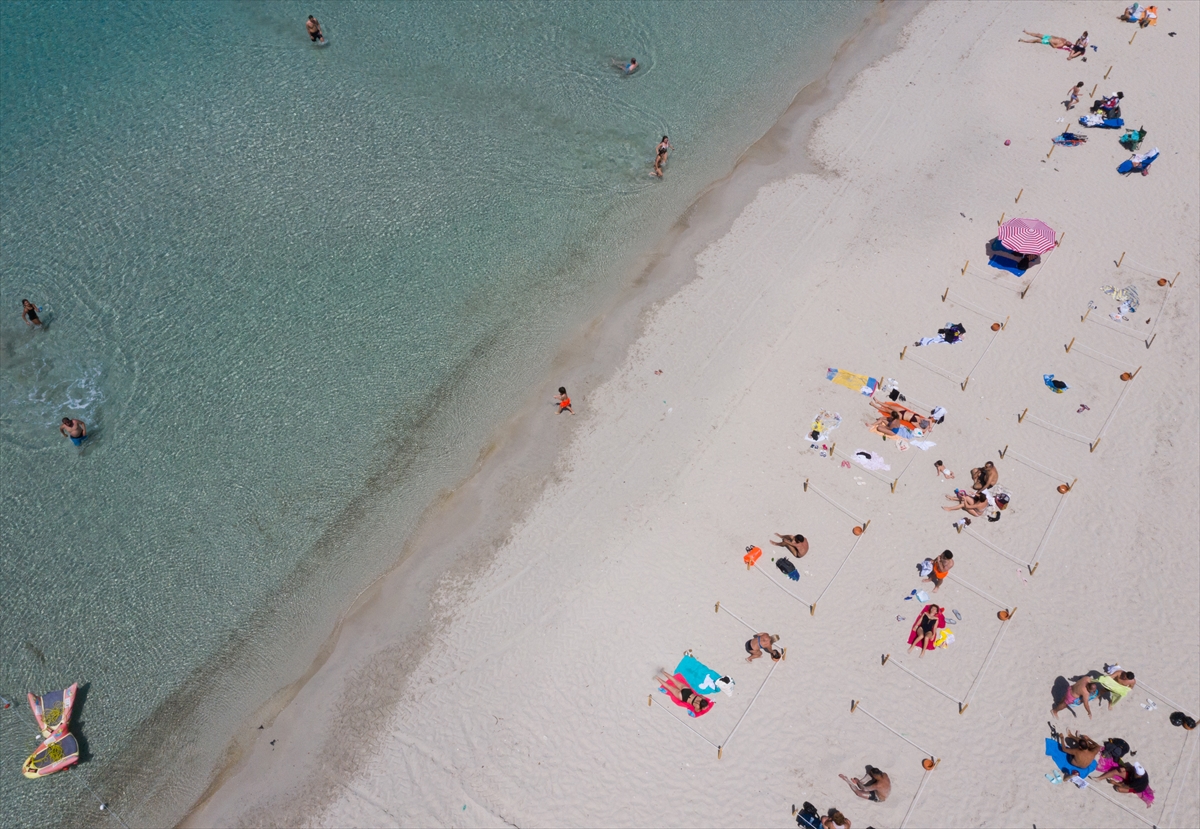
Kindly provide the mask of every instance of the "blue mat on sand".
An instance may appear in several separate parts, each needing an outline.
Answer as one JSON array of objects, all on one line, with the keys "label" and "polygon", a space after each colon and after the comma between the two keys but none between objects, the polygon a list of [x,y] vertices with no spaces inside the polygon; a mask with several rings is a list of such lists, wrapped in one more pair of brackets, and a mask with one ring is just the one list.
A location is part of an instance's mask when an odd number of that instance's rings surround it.
[{"label": "blue mat on sand", "polygon": [[720,691],[715,681],[725,675],[706,666],[690,655],[685,655],[676,668],[675,673],[683,676],[693,690],[705,696],[712,696]]},{"label": "blue mat on sand", "polygon": [[1072,764],[1066,754],[1062,750],[1054,739],[1050,738],[1046,738],[1045,743],[1045,754],[1055,760],[1056,765],[1060,770],[1075,771],[1079,773],[1081,777],[1087,778],[1097,767],[1098,763],[1095,761],[1085,768],[1080,768]]},{"label": "blue mat on sand", "polygon": [[993,257],[988,260],[989,266],[1008,272],[1016,276],[1022,277],[1029,271],[1021,270],[1016,263],[1008,259],[997,257]]}]

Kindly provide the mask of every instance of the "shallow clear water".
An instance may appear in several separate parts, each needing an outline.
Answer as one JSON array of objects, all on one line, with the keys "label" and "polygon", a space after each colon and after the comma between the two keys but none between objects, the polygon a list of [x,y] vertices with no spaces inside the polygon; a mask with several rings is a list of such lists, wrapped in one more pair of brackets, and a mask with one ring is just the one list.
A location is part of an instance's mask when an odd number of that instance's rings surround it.
[{"label": "shallow clear water", "polygon": [[[356,592],[390,564],[356,541],[379,515],[416,517],[435,493],[463,475],[487,434],[539,377],[554,347],[629,279],[621,266],[650,245],[773,121],[867,11],[848,3],[369,4],[8,2],[0,5],[0,522],[0,693],[18,704],[0,715],[0,824],[23,825],[105,820],[76,777],[86,779],[133,823],[170,823],[198,796],[236,721],[294,675]],[[18,768],[36,740],[18,712],[25,694],[74,682],[88,683],[78,725],[91,759],[76,772],[32,783]],[[83,418],[93,437],[78,450],[56,433],[63,415]],[[664,182],[649,176],[654,145],[667,132],[675,146]],[[48,330],[30,333],[17,317],[25,296],[42,307]],[[302,29],[310,11],[321,19],[330,45],[315,49]],[[632,54],[644,67],[630,78],[612,70],[609,59]]]}]

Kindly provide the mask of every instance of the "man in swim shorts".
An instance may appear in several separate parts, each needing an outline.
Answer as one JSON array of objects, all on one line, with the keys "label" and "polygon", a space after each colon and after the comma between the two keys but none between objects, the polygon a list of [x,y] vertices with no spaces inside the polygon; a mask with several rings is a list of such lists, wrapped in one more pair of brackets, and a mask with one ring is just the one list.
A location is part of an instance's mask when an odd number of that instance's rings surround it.
[{"label": "man in swim shorts", "polygon": [[306,24],[306,29],[312,42],[318,42],[325,43],[325,39],[319,23],[314,16],[309,15]]},{"label": "man in swim shorts", "polygon": [[60,432],[66,437],[70,439],[75,446],[81,446],[84,440],[88,438],[86,424],[80,420],[67,417],[63,417],[60,427]]},{"label": "man in swim shorts", "polygon": [[867,764],[866,775],[862,778],[849,779],[843,774],[839,774],[840,778],[847,782],[851,789],[858,797],[879,803],[885,801],[890,793],[891,785],[889,776],[877,768]]},{"label": "man in swim shorts", "polygon": [[1084,675],[1068,687],[1061,702],[1056,704],[1052,708],[1052,715],[1057,718],[1058,712],[1065,709],[1074,703],[1082,701],[1083,706],[1089,717],[1093,717],[1088,702],[1090,697],[1098,694],[1098,685],[1090,675]]}]

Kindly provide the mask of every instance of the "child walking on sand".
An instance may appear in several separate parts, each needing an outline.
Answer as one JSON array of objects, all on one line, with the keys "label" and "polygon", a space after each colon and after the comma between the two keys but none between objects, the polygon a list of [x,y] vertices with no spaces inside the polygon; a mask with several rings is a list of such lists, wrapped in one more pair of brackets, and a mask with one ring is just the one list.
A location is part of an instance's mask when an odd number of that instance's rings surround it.
[{"label": "child walking on sand", "polygon": [[568,395],[565,387],[559,387],[557,401],[559,405],[559,413],[566,412],[572,414],[571,401]]}]

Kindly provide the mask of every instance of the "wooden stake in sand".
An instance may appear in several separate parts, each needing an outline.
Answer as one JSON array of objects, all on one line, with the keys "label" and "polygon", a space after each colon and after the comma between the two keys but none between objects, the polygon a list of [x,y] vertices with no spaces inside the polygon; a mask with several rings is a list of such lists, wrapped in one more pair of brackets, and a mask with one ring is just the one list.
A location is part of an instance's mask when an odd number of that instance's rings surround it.
[{"label": "wooden stake in sand", "polygon": [[999,221],[998,220],[998,225],[1002,225],[1006,214],[1003,211],[1002,214]]},{"label": "wooden stake in sand", "polygon": [[1052,144],[1051,150],[1048,152],[1046,157],[1048,160],[1052,154],[1056,145]]},{"label": "wooden stake in sand", "polygon": [[1069,353],[1071,349],[1075,342],[1076,337],[1072,337],[1070,343],[1065,346],[1066,352]]},{"label": "wooden stake in sand", "polygon": [[969,265],[969,258],[964,265],[960,275],[965,275],[965,273]]},{"label": "wooden stake in sand", "polygon": [[1129,42],[1129,45],[1131,45],[1139,30],[1135,30]]},{"label": "wooden stake in sand", "polygon": [[1122,252],[1121,256],[1116,264],[1118,268],[1120,267],[1126,252]]},{"label": "wooden stake in sand", "polygon": [[1003,450],[1000,450],[999,455],[1001,459],[1005,459],[1004,458],[1009,448],[1007,444],[1006,445]]},{"label": "wooden stake in sand", "polygon": [[1018,195],[1015,199],[1014,203],[1019,203],[1019,198],[1020,200],[1022,193],[1023,195],[1023,188],[1021,188],[1021,189],[1018,194]]},{"label": "wooden stake in sand", "polygon": [[1089,307],[1085,313],[1081,318],[1081,322],[1085,322],[1087,318],[1090,313],[1090,309],[1091,311],[1092,309],[1090,305]]},{"label": "wooden stake in sand", "polygon": [[903,360],[907,349],[907,344],[902,350],[901,354],[900,355],[900,359]]},{"label": "wooden stake in sand", "polygon": [[[941,297],[943,304],[946,300],[950,289],[949,285]],[[965,268],[964,266],[964,270],[965,272]]]},{"label": "wooden stake in sand", "polygon": [[1097,83],[1091,92],[1088,97],[1090,97],[1094,98],[1095,93],[1097,88],[1098,88],[1098,83]]},{"label": "wooden stake in sand", "polygon": [[1110,66],[1103,77],[1104,80],[1107,80],[1110,73],[1113,67],[1114,66]]},{"label": "wooden stake in sand", "polygon": [[1018,423],[1021,423],[1027,414],[1028,412],[1028,407],[1026,407],[1022,413],[1018,418]]}]

